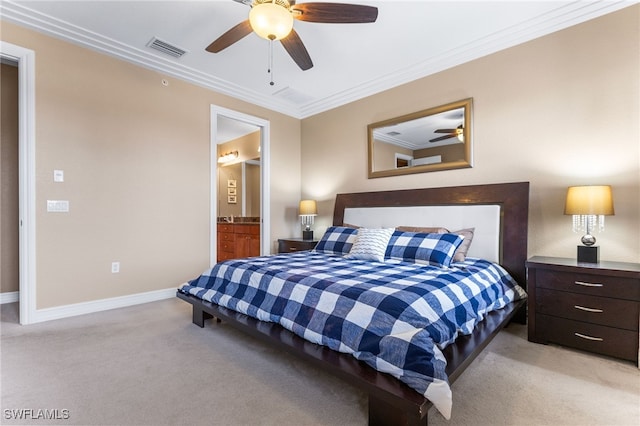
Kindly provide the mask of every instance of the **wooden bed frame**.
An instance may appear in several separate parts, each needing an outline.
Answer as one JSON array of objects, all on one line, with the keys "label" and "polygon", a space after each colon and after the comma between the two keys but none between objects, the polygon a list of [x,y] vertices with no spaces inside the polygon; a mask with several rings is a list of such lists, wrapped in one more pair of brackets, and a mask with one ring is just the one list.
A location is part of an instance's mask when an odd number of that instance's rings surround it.
[{"label": "wooden bed frame", "polygon": [[[193,305],[192,322],[203,328],[205,319],[216,318],[218,322],[223,321],[274,347],[300,357],[333,374],[346,380],[369,395],[369,425],[428,425],[427,413],[432,403],[417,392],[388,374],[379,372],[353,357],[307,341],[283,328],[279,324],[264,322],[197,298],[177,292],[177,297]],[[360,193],[337,194],[333,220],[334,225],[342,225],[345,208],[366,207],[486,204],[501,205],[501,264],[522,287],[526,289],[525,268],[527,245],[529,182],[512,183]],[[522,323],[526,322],[525,300],[520,300],[487,315],[470,336],[461,337],[443,351],[448,363],[446,369],[450,383],[454,382],[479,353],[486,347],[496,334],[513,319]]]}]

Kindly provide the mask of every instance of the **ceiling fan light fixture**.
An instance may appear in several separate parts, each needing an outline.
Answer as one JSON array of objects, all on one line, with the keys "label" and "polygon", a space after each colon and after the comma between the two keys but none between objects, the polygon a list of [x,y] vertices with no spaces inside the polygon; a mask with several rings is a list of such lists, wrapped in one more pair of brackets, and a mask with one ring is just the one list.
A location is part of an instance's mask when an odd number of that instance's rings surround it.
[{"label": "ceiling fan light fixture", "polygon": [[270,0],[264,3],[254,4],[250,12],[249,17],[250,24],[254,32],[264,39],[271,40],[280,40],[286,37],[291,31],[293,27],[293,17],[286,2],[274,0]]}]

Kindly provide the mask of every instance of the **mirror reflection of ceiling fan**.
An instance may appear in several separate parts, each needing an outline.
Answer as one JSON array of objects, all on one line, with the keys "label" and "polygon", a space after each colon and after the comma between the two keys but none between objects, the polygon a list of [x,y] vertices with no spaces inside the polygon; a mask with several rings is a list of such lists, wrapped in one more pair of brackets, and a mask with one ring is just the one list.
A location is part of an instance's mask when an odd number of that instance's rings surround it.
[{"label": "mirror reflection of ceiling fan", "polygon": [[446,133],[446,135],[435,138],[428,141],[430,142],[436,142],[447,139],[457,137],[462,143],[464,140],[464,129],[462,124],[457,127],[458,128],[452,129],[438,129],[433,132],[436,133]]},{"label": "mirror reflection of ceiling fan", "polygon": [[238,24],[223,34],[209,45],[205,50],[212,53],[218,53],[253,32],[261,37],[272,41],[279,40],[285,49],[297,65],[303,70],[307,70],[313,67],[313,63],[300,37],[293,27],[294,19],[301,21],[320,23],[370,23],[376,21],[378,13],[377,7],[352,4],[316,2],[298,4],[294,1],[280,0],[233,0],[251,6],[251,10],[248,19]]}]

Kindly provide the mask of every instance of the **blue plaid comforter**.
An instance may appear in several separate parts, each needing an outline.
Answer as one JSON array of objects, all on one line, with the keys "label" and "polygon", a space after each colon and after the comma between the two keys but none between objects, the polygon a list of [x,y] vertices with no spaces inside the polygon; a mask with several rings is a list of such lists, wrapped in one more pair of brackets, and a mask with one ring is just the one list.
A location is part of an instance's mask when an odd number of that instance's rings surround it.
[{"label": "blue plaid comforter", "polygon": [[376,262],[350,259],[311,251],[224,261],[183,286],[180,291],[265,321],[274,322],[308,340],[354,356],[379,371],[391,374],[428,398],[445,417],[449,419],[451,408],[451,393],[445,371],[446,362],[441,350],[460,334],[469,334],[486,313],[527,295],[500,266],[484,260],[467,258],[465,262],[453,263],[450,269],[396,261]]}]

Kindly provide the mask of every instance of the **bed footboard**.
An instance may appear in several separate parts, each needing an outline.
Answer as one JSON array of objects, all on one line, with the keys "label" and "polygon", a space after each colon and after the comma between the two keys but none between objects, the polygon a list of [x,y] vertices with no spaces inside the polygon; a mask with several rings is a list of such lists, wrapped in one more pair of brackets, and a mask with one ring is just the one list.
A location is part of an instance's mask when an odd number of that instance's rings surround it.
[{"label": "bed footboard", "polygon": [[[283,328],[279,324],[264,322],[177,291],[177,297],[191,304],[193,308],[193,323],[203,328],[205,319],[216,318],[217,323],[222,320],[271,346],[297,356],[346,381],[367,393],[369,400],[369,425],[405,425],[410,426],[427,425],[427,415],[431,402],[403,383],[387,374],[381,373],[347,354],[343,354],[307,341]],[[472,335],[462,337],[443,351],[448,361],[447,372],[451,384],[491,340],[510,320],[516,312],[526,301],[522,300],[512,303],[500,310],[488,314],[478,326]]]},{"label": "bed footboard", "polygon": [[422,413],[417,413],[410,411],[405,411],[382,399],[377,398],[370,394],[368,396],[368,426],[389,426],[393,425],[412,426],[428,426],[428,417],[426,413],[421,417]]}]

